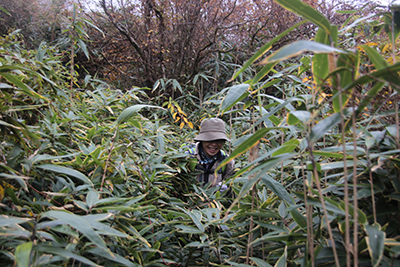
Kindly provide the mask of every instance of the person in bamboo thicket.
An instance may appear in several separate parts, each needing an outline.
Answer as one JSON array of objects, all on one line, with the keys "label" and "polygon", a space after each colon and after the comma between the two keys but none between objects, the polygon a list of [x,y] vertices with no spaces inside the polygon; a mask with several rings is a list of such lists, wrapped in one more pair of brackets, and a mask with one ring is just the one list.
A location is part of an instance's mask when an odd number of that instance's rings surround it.
[{"label": "person in bamboo thicket", "polygon": [[230,142],[230,139],[227,137],[225,123],[221,118],[212,118],[201,122],[200,129],[200,133],[193,139],[196,143],[189,146],[184,146],[187,150],[183,152],[190,154],[192,157],[197,159],[197,163],[195,170],[202,172],[197,177],[197,179],[202,185],[219,186],[221,193],[229,188],[221,182],[234,174],[234,160],[232,160],[218,170],[215,176],[215,171],[220,164],[229,155],[221,149],[226,141]]}]

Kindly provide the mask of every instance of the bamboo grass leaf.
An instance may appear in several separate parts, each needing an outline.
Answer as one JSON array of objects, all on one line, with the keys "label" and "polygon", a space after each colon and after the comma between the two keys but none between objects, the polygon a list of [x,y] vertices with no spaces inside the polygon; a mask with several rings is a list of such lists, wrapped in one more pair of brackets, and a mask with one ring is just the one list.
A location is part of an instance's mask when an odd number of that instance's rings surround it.
[{"label": "bamboo grass leaf", "polygon": [[200,212],[196,210],[190,211],[182,209],[187,215],[189,215],[192,220],[196,226],[199,230],[199,231],[203,233],[205,232],[205,228],[203,224],[201,222],[202,216]]},{"label": "bamboo grass leaf", "polygon": [[354,80],[355,80],[358,72],[354,70],[358,69],[359,61],[360,56],[358,51],[354,54],[340,54],[337,63],[337,73],[340,75],[331,74],[332,84],[333,86],[332,93],[334,96],[332,101],[334,112],[340,112],[340,110],[346,106],[349,99],[349,94],[346,92],[339,91],[335,88],[344,88]]},{"label": "bamboo grass leaf", "polygon": [[287,247],[286,245],[284,252],[280,258],[279,259],[274,266],[275,267],[286,267],[287,265]]},{"label": "bamboo grass leaf", "polygon": [[[362,225],[366,224],[367,222],[367,217],[365,213],[362,210],[358,209],[357,210],[357,216],[358,222]],[[349,215],[353,216],[354,219],[354,206],[350,204],[349,203],[348,209],[349,207]],[[343,202],[340,203],[340,207],[344,212],[345,210],[345,203]]]},{"label": "bamboo grass leaf", "polygon": [[277,196],[281,199],[290,204],[294,205],[295,203],[293,199],[287,191],[283,186],[282,184],[278,182],[268,175],[263,175],[261,179],[262,182]]},{"label": "bamboo grass leaf", "polygon": [[93,253],[93,254],[98,256],[107,258],[107,259],[117,263],[122,264],[122,266],[135,267],[140,267],[141,265],[136,264],[123,257],[119,255],[114,253],[114,257],[110,256],[109,254],[105,254],[101,249],[97,248],[90,248],[92,249],[88,250],[88,253]]},{"label": "bamboo grass leaf", "polygon": [[81,39],[78,39],[78,43],[81,50],[82,48],[82,50],[87,58],[88,59],[90,59],[89,53],[86,45]]},{"label": "bamboo grass leaf", "polygon": [[71,258],[81,262],[90,266],[100,266],[84,257],[75,254],[65,249],[58,247],[54,246],[50,246],[41,244],[40,246],[36,246],[34,247],[34,251],[43,252],[49,254],[47,253],[55,254],[67,259]]},{"label": "bamboo grass leaf", "polygon": [[263,260],[258,258],[252,257],[250,257],[251,260],[256,263],[258,267],[271,267],[273,266],[269,264]]},{"label": "bamboo grass leaf", "polygon": [[294,125],[298,123],[299,121],[305,126],[307,126],[310,122],[312,117],[310,112],[308,111],[299,110],[297,111],[293,111],[288,114],[287,121],[289,125]]},{"label": "bamboo grass leaf", "polygon": [[124,110],[122,112],[117,119],[116,123],[119,125],[129,120],[129,119],[143,108],[147,107],[148,108],[162,108],[157,106],[151,105],[138,104],[127,108]]},{"label": "bamboo grass leaf", "polygon": [[286,9],[295,13],[301,16],[310,21],[319,27],[322,28],[329,34],[331,33],[331,25],[328,19],[321,13],[309,5],[299,0],[275,0],[275,1]]},{"label": "bamboo grass leaf", "polygon": [[265,66],[261,69],[251,81],[251,85],[253,85],[257,83],[270,72],[273,67],[278,63],[276,62],[265,65]]},{"label": "bamboo grass leaf", "polygon": [[19,218],[17,217],[13,217],[2,215],[0,215],[0,227],[9,227],[13,226],[17,224],[24,223],[28,221],[28,219]]},{"label": "bamboo grass leaf", "polygon": [[21,89],[26,95],[36,98],[45,100],[48,102],[50,101],[45,97],[37,93],[27,85],[23,82],[21,80],[18,76],[7,73],[2,73],[1,75],[8,81],[13,84],[17,87]]},{"label": "bamboo grass leaf", "polygon": [[346,51],[339,49],[323,44],[312,41],[301,40],[301,41],[294,42],[283,47],[262,61],[260,65],[281,61],[300,55],[306,52],[312,52],[317,54],[322,53],[347,53]]},{"label": "bamboo grass leaf", "polygon": [[307,227],[307,222],[306,218],[302,215],[298,209],[294,208],[289,211],[292,216],[294,220],[301,228],[306,229]]},{"label": "bamboo grass leaf", "polygon": [[66,167],[53,164],[41,164],[43,165],[38,165],[37,168],[41,168],[42,169],[59,173],[74,177],[84,182],[85,183],[90,185],[93,186],[93,184],[86,175],[76,170]]},{"label": "bamboo grass leaf", "polygon": [[252,147],[258,144],[259,140],[265,136],[265,134],[270,130],[267,128],[262,128],[252,135],[245,141],[238,146],[230,155],[229,157],[228,157],[222,162],[221,163],[216,170],[217,171],[233,159],[234,159],[247,151]]},{"label": "bamboo grass leaf", "polygon": [[176,225],[175,227],[182,230],[180,230],[181,233],[196,234],[203,234],[204,232],[198,229],[200,228],[196,227],[183,225]]},{"label": "bamboo grass leaf", "polygon": [[271,156],[274,157],[283,154],[287,153],[291,153],[300,143],[299,140],[295,139],[292,139],[283,144],[277,149],[273,152]]},{"label": "bamboo grass leaf", "polygon": [[27,243],[23,243],[17,246],[15,253],[15,257],[17,265],[20,267],[29,267],[30,265],[30,257],[33,245],[33,243],[31,242],[25,242]]},{"label": "bamboo grass leaf", "polygon": [[369,224],[364,225],[366,231],[368,236],[366,239],[368,247],[368,250],[371,257],[371,262],[374,267],[378,266],[382,259],[384,250],[384,245],[386,233],[381,230],[381,226],[377,223],[372,224],[374,225],[367,225]]},{"label": "bamboo grass leaf", "polygon": [[89,209],[91,209],[99,199],[100,196],[99,193],[98,193],[94,191],[89,191],[88,195],[87,193],[86,201],[86,205],[87,205]]},{"label": "bamboo grass leaf", "polygon": [[400,71],[400,62],[397,62],[397,63],[370,73],[366,75],[360,77],[356,80],[349,84],[344,88],[343,87],[343,91],[346,91],[351,89],[358,85],[362,85],[371,82],[379,81],[380,82],[387,82],[394,87],[392,88],[396,89],[399,93],[400,91],[400,76],[398,75],[398,71]]},{"label": "bamboo grass leaf", "polygon": [[230,87],[228,92],[226,96],[223,100],[221,106],[221,110],[222,114],[232,108],[235,104],[243,99],[249,95],[249,92],[247,91],[250,86],[249,84],[239,84],[241,85],[237,85]]},{"label": "bamboo grass leaf", "polygon": [[59,220],[75,228],[85,236],[97,246],[107,253],[114,256],[111,251],[107,248],[106,244],[99,234],[91,227],[87,220],[80,216],[62,211],[47,211],[40,216],[47,217]]},{"label": "bamboo grass leaf", "polygon": [[325,119],[321,121],[312,128],[310,135],[310,142],[313,143],[317,142],[317,141],[325,135],[328,131],[339,123],[340,123],[340,119],[341,115],[340,113],[334,113],[334,114]]},{"label": "bamboo grass leaf", "polygon": [[[331,67],[333,62],[333,58],[330,59],[329,54],[325,53],[321,53],[319,54],[315,54],[312,59],[311,66],[312,64],[312,72],[316,85],[319,86],[323,83],[325,78],[329,74],[330,68],[334,69],[334,67]],[[317,32],[315,38],[316,42],[330,46],[331,44],[330,37],[324,29],[320,28]]]},{"label": "bamboo grass leaf", "polygon": [[377,70],[384,68],[389,66],[389,65],[385,59],[381,54],[379,54],[377,50],[367,45],[363,45],[359,46],[367,53],[369,60],[371,60],[371,61]]}]

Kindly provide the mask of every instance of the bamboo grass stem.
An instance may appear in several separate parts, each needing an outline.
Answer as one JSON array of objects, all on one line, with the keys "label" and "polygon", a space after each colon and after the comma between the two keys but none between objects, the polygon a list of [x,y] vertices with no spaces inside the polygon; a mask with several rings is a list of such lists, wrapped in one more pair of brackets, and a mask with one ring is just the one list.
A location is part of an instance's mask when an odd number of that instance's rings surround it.
[{"label": "bamboo grass stem", "polygon": [[314,159],[313,150],[309,139],[307,136],[307,141],[311,159],[313,170],[315,183],[317,187],[319,199],[321,203],[323,209],[324,215],[326,221],[326,225],[331,242],[333,252],[336,266],[339,267],[340,265],[338,256],[332,231],[329,221],[328,213],[326,208],[325,201],[323,197],[322,190],[319,179],[319,176],[317,171],[317,167]]},{"label": "bamboo grass stem", "polygon": [[354,111],[355,109],[355,101],[352,101],[353,109],[352,117],[353,147],[353,163],[354,161],[353,170],[353,203],[354,207],[353,230],[353,244],[352,248],[353,252],[353,265],[356,267],[358,266],[358,207],[357,184],[357,143],[356,120],[356,115]]}]

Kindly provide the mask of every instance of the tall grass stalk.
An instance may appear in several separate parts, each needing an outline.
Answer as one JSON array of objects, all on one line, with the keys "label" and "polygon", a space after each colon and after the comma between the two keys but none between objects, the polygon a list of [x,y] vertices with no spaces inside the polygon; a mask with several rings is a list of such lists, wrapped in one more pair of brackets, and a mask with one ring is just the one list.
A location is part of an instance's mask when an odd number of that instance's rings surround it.
[{"label": "tall grass stalk", "polygon": [[319,177],[315,160],[313,152],[313,150],[311,142],[307,136],[307,142],[311,160],[313,171],[314,176],[314,180],[316,184],[320,201],[324,212],[324,216],[326,221],[326,225],[331,243],[332,249],[334,256],[336,266],[340,266],[334,238],[330,224],[329,218],[328,216],[328,212],[326,208],[325,201],[323,195]]},{"label": "tall grass stalk", "polygon": [[353,244],[352,248],[353,256],[353,265],[356,267],[358,266],[358,208],[357,185],[357,133],[356,124],[355,101],[355,97],[353,97],[352,105],[353,109],[352,118],[353,145],[353,163],[354,161],[353,168],[353,203],[354,207],[353,226]]},{"label": "tall grass stalk", "polygon": [[[338,88],[338,92],[340,111],[341,138],[342,145],[343,151],[343,161],[344,167],[343,165],[344,191],[345,213],[349,215],[349,191],[348,184],[347,165],[346,138],[344,118],[343,109],[342,88]],[[346,258],[346,262],[347,266],[351,266],[350,263],[351,262],[350,255],[350,229],[349,216],[345,216],[345,242]],[[336,78],[339,80],[339,77]]]}]

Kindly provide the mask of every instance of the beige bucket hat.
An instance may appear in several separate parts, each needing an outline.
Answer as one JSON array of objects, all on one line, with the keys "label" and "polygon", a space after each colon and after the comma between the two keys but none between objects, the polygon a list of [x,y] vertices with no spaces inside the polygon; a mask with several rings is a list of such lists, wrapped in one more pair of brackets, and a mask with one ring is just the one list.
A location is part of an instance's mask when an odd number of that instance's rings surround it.
[{"label": "beige bucket hat", "polygon": [[226,135],[225,123],[222,119],[216,118],[212,118],[201,122],[199,135],[194,138],[195,141],[206,141],[221,140],[230,141]]}]

